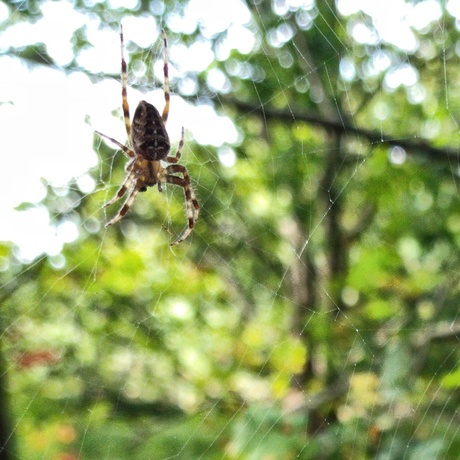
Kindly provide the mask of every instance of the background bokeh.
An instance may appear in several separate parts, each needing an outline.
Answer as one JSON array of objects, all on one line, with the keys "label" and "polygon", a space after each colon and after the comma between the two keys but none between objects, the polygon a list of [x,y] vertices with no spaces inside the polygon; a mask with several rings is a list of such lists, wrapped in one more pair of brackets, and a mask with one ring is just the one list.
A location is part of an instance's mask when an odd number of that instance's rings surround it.
[{"label": "background bokeh", "polygon": [[[0,112],[2,139],[0,254],[0,449],[5,459],[337,459],[458,458],[460,361],[460,208],[459,203],[460,1],[423,1],[279,0],[99,1],[0,2]],[[124,142],[126,138],[121,111],[119,23],[123,24],[129,68],[130,113],[143,98],[163,108],[161,28],[169,36],[172,97],[168,130],[174,147],[184,125],[187,139],[181,162],[188,167],[202,210],[193,234],[176,248],[168,246],[187,224],[181,188],[150,189],[138,197],[122,222],[105,230],[104,225],[117,211],[118,204],[102,209],[124,178],[124,154],[93,134],[95,129]]]}]

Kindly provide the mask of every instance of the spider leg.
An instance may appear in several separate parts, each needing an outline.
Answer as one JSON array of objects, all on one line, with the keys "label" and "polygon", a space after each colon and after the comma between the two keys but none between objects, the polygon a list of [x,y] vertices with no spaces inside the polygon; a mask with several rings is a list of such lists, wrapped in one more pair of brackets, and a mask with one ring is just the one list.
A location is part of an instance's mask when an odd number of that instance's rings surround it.
[{"label": "spider leg", "polygon": [[125,126],[129,142],[131,139],[131,123],[130,119],[129,106],[127,96],[127,66],[126,61],[124,57],[124,50],[123,29],[120,23],[120,32],[121,54],[121,69],[122,91],[122,106]]},{"label": "spider leg", "polygon": [[111,199],[103,205],[104,208],[109,206],[120,199],[126,192],[127,190],[131,188],[136,175],[136,171],[131,170],[117,192],[112,199]]},{"label": "spider leg", "polygon": [[[175,245],[180,243],[188,237],[192,231],[198,218],[200,206],[192,188],[189,174],[185,166],[176,164],[175,165],[171,165],[166,168],[162,181],[182,187],[184,190],[188,222],[188,226],[176,240],[170,245]],[[183,177],[175,176],[172,174],[179,173],[183,175]]]},{"label": "spider leg", "polygon": [[185,134],[183,126],[181,132],[181,137],[178,146],[178,148],[174,157],[170,156],[167,157],[163,160],[169,163],[176,163],[180,160],[184,143],[184,138]]},{"label": "spider leg", "polygon": [[[116,216],[109,221],[109,222],[105,224],[105,228],[117,222],[122,219],[129,209],[134,201],[135,198],[141,189],[137,184],[133,184],[135,185],[129,190],[128,196],[122,207]],[[118,197],[118,195],[116,199],[120,198]],[[125,190],[126,192],[126,187]]]},{"label": "spider leg", "polygon": [[122,150],[130,157],[132,158],[135,157],[135,153],[130,149],[126,146],[122,144],[113,138],[110,137],[98,131],[95,131],[96,134],[109,140],[116,145]]},{"label": "spider leg", "polygon": [[169,75],[168,64],[169,60],[168,53],[168,45],[167,38],[166,34],[164,30],[162,30],[162,34],[164,45],[164,63],[163,67],[164,79],[164,90],[165,104],[162,115],[162,119],[164,124],[166,125],[169,113],[170,99],[170,88]]}]

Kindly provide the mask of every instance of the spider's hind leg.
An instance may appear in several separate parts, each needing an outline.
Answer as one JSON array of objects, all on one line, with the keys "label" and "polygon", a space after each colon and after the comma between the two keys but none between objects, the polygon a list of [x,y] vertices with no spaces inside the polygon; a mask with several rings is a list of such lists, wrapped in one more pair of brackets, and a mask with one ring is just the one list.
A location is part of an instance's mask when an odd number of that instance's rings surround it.
[{"label": "spider's hind leg", "polygon": [[[171,245],[175,245],[180,243],[188,237],[193,230],[196,222],[198,218],[200,206],[193,190],[188,172],[185,166],[176,164],[172,164],[166,168],[162,181],[182,187],[184,191],[185,196],[186,210],[188,222],[188,225],[182,233]],[[183,177],[176,176],[172,173],[179,173],[183,175]]]}]

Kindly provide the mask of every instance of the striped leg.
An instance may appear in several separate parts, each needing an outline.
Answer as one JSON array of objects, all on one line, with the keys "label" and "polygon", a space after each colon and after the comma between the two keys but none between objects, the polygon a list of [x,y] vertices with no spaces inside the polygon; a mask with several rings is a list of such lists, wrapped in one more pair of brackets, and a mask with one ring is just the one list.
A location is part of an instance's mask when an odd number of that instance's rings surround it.
[{"label": "striped leg", "polygon": [[176,163],[180,160],[182,151],[184,144],[184,138],[185,132],[184,134],[184,129],[182,126],[181,137],[179,143],[178,148],[174,157],[168,156],[163,160],[169,163]]},{"label": "striped leg", "polygon": [[[109,221],[105,226],[105,228],[117,222],[122,219],[127,212],[131,206],[140,190],[140,189],[135,182],[129,189],[128,196],[122,207],[116,216]],[[114,202],[124,194],[124,192],[120,194],[124,186],[125,192],[127,189],[124,185],[122,187],[115,197]]]},{"label": "striped leg", "polygon": [[[165,182],[179,186],[184,189],[187,216],[188,220],[188,226],[182,233],[171,245],[175,245],[178,244],[187,238],[192,231],[198,218],[200,207],[192,188],[189,174],[185,166],[176,164],[167,167],[165,171],[164,180]],[[183,177],[175,176],[172,174],[179,173],[183,175]]]},{"label": "striped leg", "polygon": [[168,53],[168,45],[167,38],[166,34],[164,30],[162,30],[162,34],[164,45],[164,63],[163,67],[164,79],[164,90],[165,104],[162,115],[162,119],[164,124],[166,125],[169,113],[170,99],[170,88],[169,77],[168,64],[169,60]]},{"label": "striped leg", "polygon": [[135,153],[130,149],[113,138],[110,137],[98,131],[95,131],[97,134],[109,140],[119,147],[122,150],[130,157],[133,158],[135,157]]},{"label": "striped leg", "polygon": [[120,23],[120,31],[121,53],[121,69],[122,91],[122,106],[125,126],[129,142],[131,142],[131,123],[130,119],[129,106],[127,96],[127,65],[124,56],[124,50],[123,29]]},{"label": "striped leg", "polygon": [[133,170],[131,170],[117,192],[112,199],[111,199],[103,205],[103,207],[107,207],[117,201],[122,197],[123,197],[127,190],[135,186],[136,172]]}]

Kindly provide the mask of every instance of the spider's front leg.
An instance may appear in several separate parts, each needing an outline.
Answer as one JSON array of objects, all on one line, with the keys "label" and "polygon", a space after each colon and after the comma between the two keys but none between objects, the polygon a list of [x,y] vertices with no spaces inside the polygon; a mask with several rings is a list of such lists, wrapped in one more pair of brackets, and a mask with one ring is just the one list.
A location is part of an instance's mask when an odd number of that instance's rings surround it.
[{"label": "spider's front leg", "polygon": [[135,158],[135,154],[132,150],[115,139],[108,136],[98,131],[95,131],[96,134],[107,139],[116,145],[131,158]]},{"label": "spider's front leg", "polygon": [[[125,202],[120,210],[117,215],[113,218],[107,223],[105,225],[106,228],[122,219],[129,209],[134,201],[135,198],[141,189],[136,185],[132,186],[128,194],[128,196]],[[118,199],[117,195],[115,198]]]},{"label": "spider's front leg", "polygon": [[104,208],[109,206],[117,201],[122,197],[123,197],[127,190],[133,186],[137,174],[133,167],[135,162],[135,157],[129,162],[128,162],[125,168],[129,173],[115,195],[107,202],[103,206]]},{"label": "spider's front leg", "polygon": [[135,168],[135,163],[133,163],[132,169],[121,187],[115,196],[103,206],[105,207],[113,203],[123,196],[127,192],[127,197],[123,205],[116,216],[109,221],[105,226],[105,228],[121,220],[130,208],[138,193],[146,190],[148,185],[140,174],[139,170]]}]

